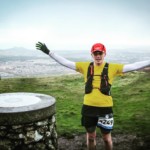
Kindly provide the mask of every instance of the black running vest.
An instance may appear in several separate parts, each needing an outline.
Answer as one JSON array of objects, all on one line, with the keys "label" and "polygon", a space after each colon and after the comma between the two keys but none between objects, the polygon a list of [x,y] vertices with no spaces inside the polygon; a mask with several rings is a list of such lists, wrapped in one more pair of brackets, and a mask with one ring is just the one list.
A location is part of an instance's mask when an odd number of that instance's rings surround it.
[{"label": "black running vest", "polygon": [[[109,84],[108,79],[109,81],[108,72],[108,68],[109,64],[107,62],[104,67],[101,76],[100,74],[101,80],[100,89],[99,89],[103,94],[108,95],[110,96],[111,94],[110,90],[111,88],[111,84]],[[92,84],[94,73],[94,66],[93,62],[91,62],[88,68],[87,75],[87,82],[85,84],[85,94],[91,93],[93,88]]]}]

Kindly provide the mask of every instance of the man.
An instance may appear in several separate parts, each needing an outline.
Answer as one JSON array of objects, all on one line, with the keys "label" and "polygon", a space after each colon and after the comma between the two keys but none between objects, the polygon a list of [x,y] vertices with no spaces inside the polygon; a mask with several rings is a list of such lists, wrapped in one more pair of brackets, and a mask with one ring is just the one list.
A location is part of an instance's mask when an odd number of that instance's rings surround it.
[{"label": "man", "polygon": [[42,51],[47,54],[53,59],[60,64],[69,68],[77,71],[83,74],[85,82],[85,92],[82,110],[82,117],[81,121],[83,126],[85,127],[87,134],[87,146],[88,150],[95,150],[96,148],[96,127],[100,128],[105,145],[105,149],[108,150],[112,150],[113,148],[112,140],[111,135],[111,131],[113,128],[113,109],[112,111],[113,103],[112,98],[110,90],[114,77],[118,75],[122,75],[124,73],[135,70],[143,68],[150,65],[150,61],[144,61],[125,65],[121,64],[105,63],[104,59],[106,55],[106,49],[104,45],[100,43],[97,43],[93,45],[91,49],[91,53],[93,60],[93,62],[73,62],[66,59],[58,55],[53,53],[48,49],[46,45],[40,42],[39,41],[36,45],[37,49]]}]

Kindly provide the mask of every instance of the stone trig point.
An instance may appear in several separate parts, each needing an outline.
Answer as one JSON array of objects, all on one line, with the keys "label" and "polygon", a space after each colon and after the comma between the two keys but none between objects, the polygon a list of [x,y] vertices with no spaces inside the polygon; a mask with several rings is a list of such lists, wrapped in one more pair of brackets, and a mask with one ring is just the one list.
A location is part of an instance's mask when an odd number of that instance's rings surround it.
[{"label": "stone trig point", "polygon": [[55,99],[52,97],[44,94],[30,93],[6,93],[4,94],[0,94],[0,150],[31,150],[29,149],[36,150],[57,150],[57,135],[56,131],[55,112]]}]

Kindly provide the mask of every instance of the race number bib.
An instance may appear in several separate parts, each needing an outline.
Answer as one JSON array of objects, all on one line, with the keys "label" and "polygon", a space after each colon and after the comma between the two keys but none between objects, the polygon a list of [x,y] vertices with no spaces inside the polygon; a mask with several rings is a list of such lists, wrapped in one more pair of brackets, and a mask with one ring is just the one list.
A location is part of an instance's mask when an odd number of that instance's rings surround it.
[{"label": "race number bib", "polygon": [[105,129],[113,129],[114,119],[113,120],[113,115],[111,114],[107,114],[103,117],[99,117],[98,120],[97,126],[100,127],[104,128]]}]

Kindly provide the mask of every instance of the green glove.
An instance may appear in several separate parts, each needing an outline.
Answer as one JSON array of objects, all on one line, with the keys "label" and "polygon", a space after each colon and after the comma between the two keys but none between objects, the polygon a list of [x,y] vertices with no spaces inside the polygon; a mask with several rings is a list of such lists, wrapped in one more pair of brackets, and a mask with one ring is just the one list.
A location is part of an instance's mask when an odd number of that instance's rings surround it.
[{"label": "green glove", "polygon": [[50,51],[44,43],[39,42],[37,43],[36,44],[36,49],[40,50],[47,54],[49,54]]}]

